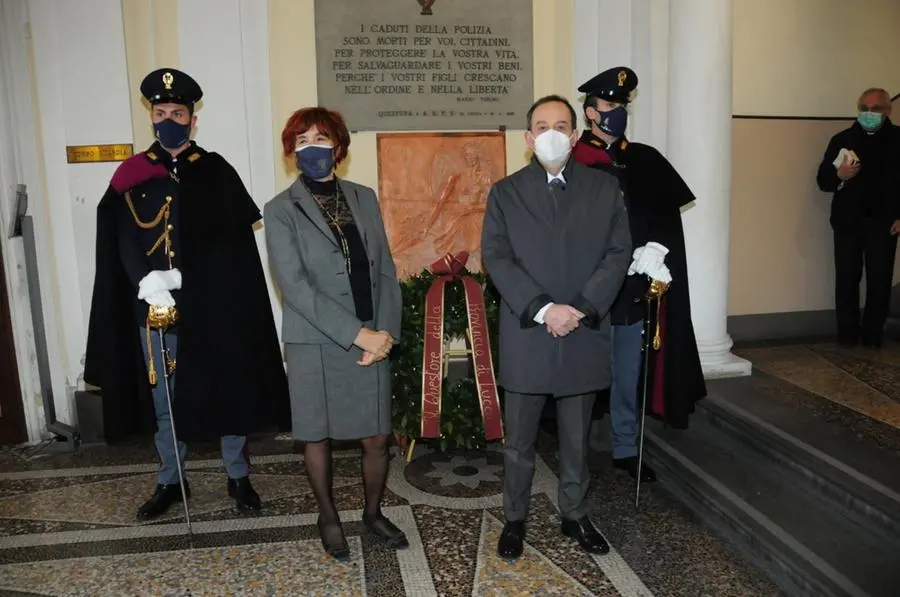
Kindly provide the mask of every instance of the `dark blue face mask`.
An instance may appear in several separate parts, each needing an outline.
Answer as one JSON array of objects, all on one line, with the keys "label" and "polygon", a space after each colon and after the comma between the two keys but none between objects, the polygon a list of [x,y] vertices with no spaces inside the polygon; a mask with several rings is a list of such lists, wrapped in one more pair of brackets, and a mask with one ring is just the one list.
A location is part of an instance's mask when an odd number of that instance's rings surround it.
[{"label": "dark blue face mask", "polygon": [[335,165],[333,147],[322,145],[306,145],[296,150],[296,161],[298,169],[305,175],[314,180],[320,180],[326,178],[331,175]]},{"label": "dark blue face mask", "polygon": [[173,150],[181,147],[189,141],[191,126],[190,124],[181,124],[168,118],[153,124],[156,137],[164,148]]},{"label": "dark blue face mask", "polygon": [[613,137],[618,138],[623,136],[627,128],[628,113],[624,106],[619,106],[609,111],[601,112],[598,109],[599,119],[595,122],[600,130]]}]

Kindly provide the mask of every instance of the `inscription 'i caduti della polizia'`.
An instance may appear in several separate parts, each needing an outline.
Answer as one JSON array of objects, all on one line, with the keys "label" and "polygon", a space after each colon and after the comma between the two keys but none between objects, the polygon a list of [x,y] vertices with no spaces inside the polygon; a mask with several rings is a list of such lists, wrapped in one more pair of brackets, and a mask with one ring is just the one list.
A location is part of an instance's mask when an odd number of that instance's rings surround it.
[{"label": "inscription 'i caduti della polizia'", "polygon": [[417,3],[431,10],[420,12],[417,4],[373,3],[362,0],[347,0],[340,2],[316,2],[317,57],[320,101],[344,113],[352,130],[414,130],[477,129],[520,126],[525,111],[518,98],[533,96],[532,40],[533,34],[531,0],[455,0],[451,3]]},{"label": "inscription 'i caduti della polizia'", "polygon": [[[346,83],[345,92],[352,94],[389,93],[412,94],[414,89],[406,83],[430,83],[430,93],[449,95],[496,95],[509,93],[508,84],[516,82],[522,66],[517,52],[510,48],[510,40],[505,37],[493,37],[494,30],[488,25],[457,25],[453,26],[431,25],[372,24],[368,26],[360,24],[360,33],[371,35],[348,36],[343,39],[345,46],[361,46],[356,54],[360,58],[376,59],[395,56],[393,52],[381,50],[384,46],[399,47],[413,46],[421,51],[402,54],[409,58],[427,58],[432,59],[418,64],[426,70],[440,70],[440,60],[449,58],[456,59],[459,72],[431,72],[411,72],[389,73],[387,78],[375,72],[363,73],[338,73],[335,80]],[[376,62],[358,61],[358,66],[379,70]],[[351,52],[341,52],[340,57],[351,58]],[[450,37],[428,37],[428,36],[453,35]],[[410,33],[424,37],[407,37]],[[379,86],[378,81],[388,83]],[[453,67],[448,61],[448,69]]]}]

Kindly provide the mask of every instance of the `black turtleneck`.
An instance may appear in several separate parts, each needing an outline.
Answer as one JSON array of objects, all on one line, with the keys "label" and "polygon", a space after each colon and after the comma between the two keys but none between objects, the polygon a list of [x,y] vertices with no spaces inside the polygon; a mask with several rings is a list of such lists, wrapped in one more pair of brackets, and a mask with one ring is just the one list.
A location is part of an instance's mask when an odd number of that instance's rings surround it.
[{"label": "black turtleneck", "polygon": [[357,317],[365,323],[374,319],[371,278],[369,267],[369,260],[364,242],[345,197],[335,178],[327,181],[316,181],[303,174],[300,179],[311,193],[333,235],[333,239],[341,250],[341,237],[345,238],[348,253],[350,285]]}]

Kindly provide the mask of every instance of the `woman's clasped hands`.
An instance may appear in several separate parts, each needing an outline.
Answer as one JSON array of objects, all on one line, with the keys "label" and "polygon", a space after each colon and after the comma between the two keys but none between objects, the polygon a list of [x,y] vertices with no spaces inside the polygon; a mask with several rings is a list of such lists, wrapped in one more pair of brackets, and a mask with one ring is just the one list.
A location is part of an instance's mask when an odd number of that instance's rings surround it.
[{"label": "woman's clasped hands", "polygon": [[363,357],[356,363],[361,366],[368,366],[385,359],[389,356],[394,340],[388,332],[383,330],[375,331],[362,327],[353,343],[363,351]]}]

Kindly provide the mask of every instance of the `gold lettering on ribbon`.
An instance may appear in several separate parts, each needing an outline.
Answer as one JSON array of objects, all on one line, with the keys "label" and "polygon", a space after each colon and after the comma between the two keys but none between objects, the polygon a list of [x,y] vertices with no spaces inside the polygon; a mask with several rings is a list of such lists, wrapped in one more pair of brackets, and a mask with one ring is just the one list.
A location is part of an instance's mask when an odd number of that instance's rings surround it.
[{"label": "gold lettering on ribbon", "polygon": [[481,404],[481,408],[484,418],[489,419],[493,418],[495,415],[495,411],[493,405],[493,400],[496,394],[496,386],[488,386],[480,389],[479,394],[479,399]]},{"label": "gold lettering on ribbon", "polygon": [[426,315],[425,320],[425,326],[426,332],[432,339],[439,340],[443,340],[442,336],[443,318],[441,314],[435,315]]},{"label": "gold lettering on ribbon", "polygon": [[468,336],[472,349],[475,379],[484,426],[486,440],[499,439],[503,437],[503,428],[495,379],[486,321],[487,320],[482,289],[473,278],[463,278],[469,324]]},{"label": "gold lettering on ribbon", "polygon": [[[440,433],[440,417],[442,396],[444,320],[444,290],[445,278],[435,280],[426,297],[426,306],[423,354],[422,385],[422,397],[420,431],[421,437],[428,438],[438,437]],[[439,301],[435,293],[440,293]]]},{"label": "gold lettering on ribbon", "polygon": [[423,406],[422,416],[423,420],[423,426],[427,424],[435,424],[439,425],[442,388],[442,369],[441,364],[442,356],[440,352],[432,352],[428,355],[427,370],[423,371],[425,383],[422,396]]}]

